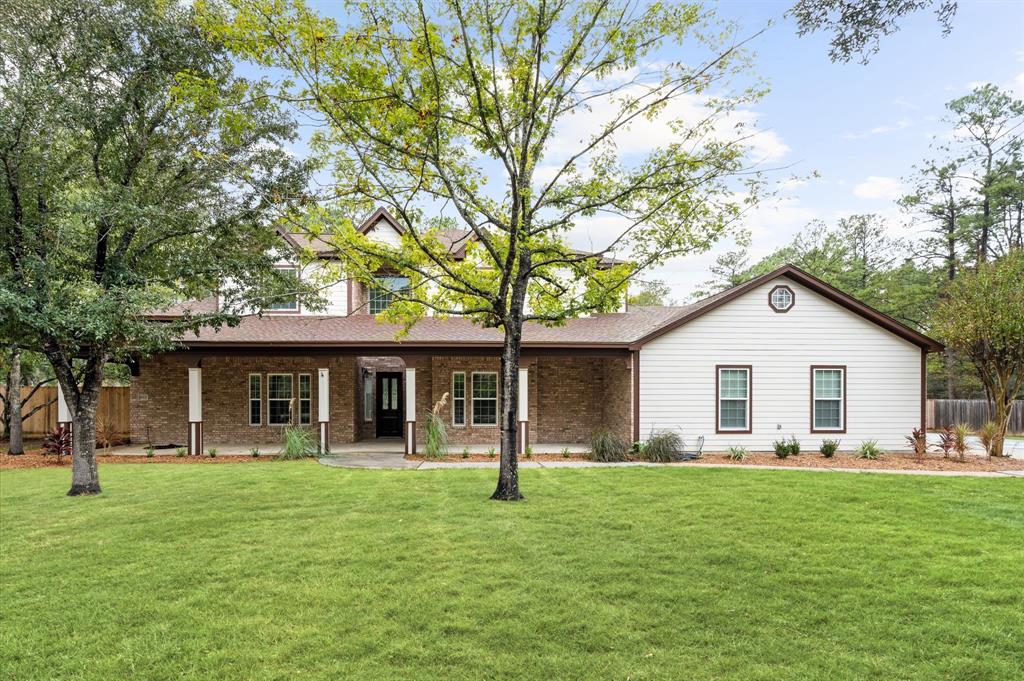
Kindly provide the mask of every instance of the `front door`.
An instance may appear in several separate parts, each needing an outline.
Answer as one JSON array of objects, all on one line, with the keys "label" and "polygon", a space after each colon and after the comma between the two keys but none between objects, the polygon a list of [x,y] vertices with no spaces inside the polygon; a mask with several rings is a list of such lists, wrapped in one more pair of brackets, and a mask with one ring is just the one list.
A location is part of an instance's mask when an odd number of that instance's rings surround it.
[{"label": "front door", "polygon": [[402,406],[403,402],[401,372],[381,372],[377,374],[376,395],[376,437],[402,436]]}]

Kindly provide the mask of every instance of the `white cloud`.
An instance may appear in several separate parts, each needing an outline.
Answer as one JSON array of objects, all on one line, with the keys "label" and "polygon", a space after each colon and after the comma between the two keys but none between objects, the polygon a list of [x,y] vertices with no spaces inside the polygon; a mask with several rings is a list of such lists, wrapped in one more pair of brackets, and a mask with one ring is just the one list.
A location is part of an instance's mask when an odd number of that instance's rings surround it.
[{"label": "white cloud", "polygon": [[842,135],[842,139],[863,139],[874,135],[885,134],[906,129],[913,125],[912,119],[904,118],[891,125],[880,125],[861,132],[847,132]]},{"label": "white cloud", "polygon": [[854,186],[853,192],[855,196],[865,199],[874,199],[893,200],[897,199],[903,195],[903,187],[901,182],[895,178],[880,176],[869,176],[863,181]]}]

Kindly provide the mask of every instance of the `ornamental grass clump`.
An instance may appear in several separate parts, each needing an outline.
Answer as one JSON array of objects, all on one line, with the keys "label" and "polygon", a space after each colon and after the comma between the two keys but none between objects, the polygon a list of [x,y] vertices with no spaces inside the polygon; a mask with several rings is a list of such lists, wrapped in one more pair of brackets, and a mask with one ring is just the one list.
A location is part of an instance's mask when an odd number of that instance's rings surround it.
[{"label": "ornamental grass clump", "polygon": [[445,423],[441,415],[441,411],[446,404],[449,396],[447,391],[426,415],[425,420],[426,442],[426,457],[434,459],[441,459],[447,455],[449,446]]},{"label": "ornamental grass clump", "polygon": [[620,438],[608,429],[599,429],[592,434],[591,443],[591,456],[592,460],[602,462],[619,462],[627,460],[628,447]]},{"label": "ornamental grass clump", "polygon": [[283,446],[276,458],[284,460],[296,460],[315,456],[317,449],[312,433],[307,429],[297,426],[289,426],[284,429],[283,436]]},{"label": "ornamental grass clump", "polygon": [[988,457],[993,456],[995,443],[999,433],[999,425],[993,421],[987,421],[978,431],[978,435],[982,445]]},{"label": "ornamental grass clump", "polygon": [[882,453],[882,450],[878,447],[877,440],[866,440],[861,444],[856,453],[858,459],[859,458],[869,460],[877,460]]},{"label": "ornamental grass clump", "polygon": [[666,430],[653,432],[645,443],[640,452],[643,458],[652,462],[669,462],[675,460],[683,450],[683,441],[678,433]]},{"label": "ornamental grass clump", "polygon": [[742,446],[729,446],[727,455],[728,459],[734,461],[744,461],[748,456],[748,452],[746,448]]},{"label": "ornamental grass clump", "polygon": [[953,448],[957,455],[960,461],[964,461],[969,447],[967,440],[971,432],[970,426],[965,423],[958,423],[953,426]]}]

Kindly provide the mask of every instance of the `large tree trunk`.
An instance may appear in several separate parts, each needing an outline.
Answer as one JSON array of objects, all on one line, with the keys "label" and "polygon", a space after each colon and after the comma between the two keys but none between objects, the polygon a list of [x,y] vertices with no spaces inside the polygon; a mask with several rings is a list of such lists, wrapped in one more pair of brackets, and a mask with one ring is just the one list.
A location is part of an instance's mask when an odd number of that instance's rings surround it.
[{"label": "large tree trunk", "polygon": [[71,359],[57,343],[51,341],[44,344],[44,351],[52,366],[71,412],[73,431],[72,462],[72,484],[67,494],[73,496],[99,494],[101,490],[95,453],[96,433],[96,417],[103,381],[104,369],[107,358],[102,355],[91,355],[86,361],[80,387],[74,374]]},{"label": "large tree trunk", "polygon": [[491,495],[492,500],[515,501],[523,498],[519,488],[517,452],[519,371],[521,347],[522,322],[520,317],[518,322],[506,325],[501,361],[500,426],[500,446],[501,450],[499,476],[496,491]]},{"label": "large tree trunk", "polygon": [[14,455],[20,455],[24,453],[23,442],[23,424],[21,390],[22,379],[21,374],[21,350],[14,344],[11,349],[11,364],[7,388],[8,393],[7,402],[7,412],[9,436],[9,454]]}]

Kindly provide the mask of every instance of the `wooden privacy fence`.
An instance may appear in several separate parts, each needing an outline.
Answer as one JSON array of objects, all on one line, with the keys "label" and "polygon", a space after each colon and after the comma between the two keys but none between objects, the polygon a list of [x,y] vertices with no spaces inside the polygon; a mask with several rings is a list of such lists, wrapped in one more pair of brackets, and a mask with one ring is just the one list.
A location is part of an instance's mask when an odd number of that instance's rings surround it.
[{"label": "wooden privacy fence", "polygon": [[[926,405],[926,422],[928,428],[941,428],[948,424],[966,423],[975,429],[980,428],[983,424],[991,419],[988,402],[984,400],[938,399],[929,399]],[[1024,400],[1016,400],[1013,406],[1009,423],[1008,432],[1013,433],[1024,433]]]},{"label": "wooden privacy fence", "polygon": [[[126,438],[130,430],[130,387],[102,387],[97,416],[97,424],[108,424],[117,435]],[[40,436],[56,427],[57,421],[57,406],[56,402],[57,390],[56,386],[45,386],[38,389],[31,399],[22,404],[23,413],[27,413],[40,404],[46,405],[23,422],[23,433],[27,436]],[[31,388],[22,388],[23,400],[31,393]]]}]

